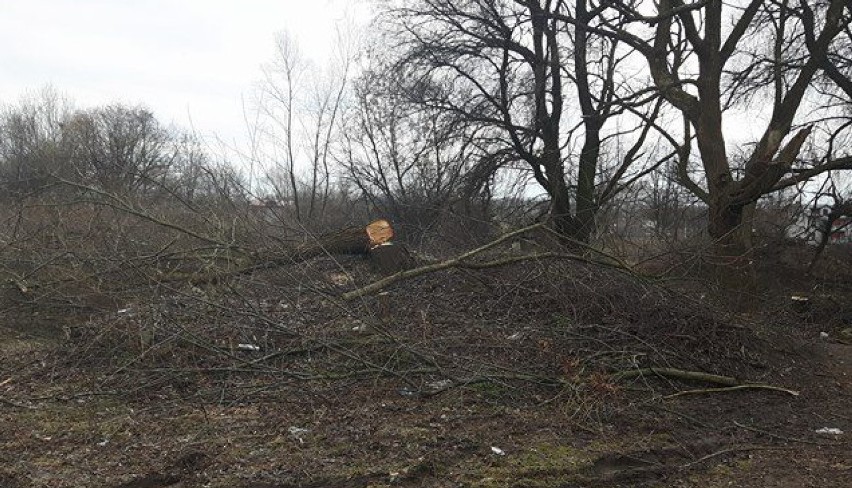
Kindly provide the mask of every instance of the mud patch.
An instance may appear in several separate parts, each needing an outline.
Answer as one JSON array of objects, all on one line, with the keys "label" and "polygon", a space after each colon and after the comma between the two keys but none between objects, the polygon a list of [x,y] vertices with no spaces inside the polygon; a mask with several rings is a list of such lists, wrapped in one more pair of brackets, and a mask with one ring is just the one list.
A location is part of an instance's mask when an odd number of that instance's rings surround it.
[{"label": "mud patch", "polygon": [[0,473],[0,485],[4,488],[24,488],[26,485],[16,476],[12,474],[8,473]]},{"label": "mud patch", "polygon": [[203,453],[194,451],[183,455],[172,465],[160,472],[153,472],[117,486],[116,488],[165,488],[175,485],[192,477],[194,473],[204,468],[210,458]]},{"label": "mud patch", "polygon": [[607,454],[594,461],[592,465],[586,472],[589,477],[603,483],[609,483],[629,480],[635,483],[659,478],[664,475],[678,471],[696,461],[720,449],[721,442],[709,440],[699,443],[683,446],[658,448],[632,452]]}]

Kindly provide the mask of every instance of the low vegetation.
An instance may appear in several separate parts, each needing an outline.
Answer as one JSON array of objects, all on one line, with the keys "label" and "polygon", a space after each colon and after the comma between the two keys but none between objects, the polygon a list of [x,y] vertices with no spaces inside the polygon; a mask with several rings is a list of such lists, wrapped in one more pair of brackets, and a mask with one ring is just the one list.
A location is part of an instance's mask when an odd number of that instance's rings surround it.
[{"label": "low vegetation", "polygon": [[[170,486],[302,487],[401,486],[846,486],[852,484],[852,418],[852,250],[849,246],[849,159],[848,2],[660,2],[650,11],[636,2],[464,1],[383,1],[374,32],[357,59],[352,51],[323,76],[309,79],[290,38],[283,37],[261,84],[252,150],[212,150],[210,142],[161,123],[145,108],[116,105],[78,109],[50,90],[1,111],[0,129],[0,486],[155,488]],[[755,140],[724,143],[739,113],[759,102],[769,101]],[[386,218],[386,226],[379,242],[365,227]]]}]

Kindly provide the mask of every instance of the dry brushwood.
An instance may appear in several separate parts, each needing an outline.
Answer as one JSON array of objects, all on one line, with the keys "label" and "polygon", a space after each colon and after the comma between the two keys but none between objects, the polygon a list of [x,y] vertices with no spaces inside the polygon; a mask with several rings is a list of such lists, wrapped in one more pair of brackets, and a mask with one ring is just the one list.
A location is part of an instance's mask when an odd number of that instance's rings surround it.
[{"label": "dry brushwood", "polygon": [[403,246],[394,245],[391,240],[394,234],[391,224],[387,220],[379,219],[366,226],[354,226],[320,236],[310,242],[278,255],[257,255],[252,257],[249,264],[233,270],[202,273],[193,275],[163,279],[159,281],[187,281],[194,285],[198,285],[215,283],[225,277],[249,274],[253,272],[306,261],[319,256],[340,254],[353,255],[367,255],[380,271],[393,272],[410,267],[410,259]]},{"label": "dry brushwood", "polygon": [[412,267],[412,260],[404,247],[393,244],[394,231],[390,222],[385,219],[378,219],[365,226],[354,226],[316,237],[303,244],[279,254],[258,253],[230,242],[203,234],[176,223],[165,220],[137,207],[130,201],[120,196],[91,186],[57,178],[60,183],[98,197],[87,202],[120,211],[162,227],[170,229],[215,247],[233,252],[241,256],[242,265],[232,268],[196,273],[159,276],[157,281],[161,283],[176,282],[188,282],[193,285],[216,283],[224,277],[244,275],[257,271],[305,261],[319,256],[340,254],[355,255],[368,255],[377,269],[385,274],[394,273]]},{"label": "dry brushwood", "polygon": [[403,270],[355,290],[350,291],[342,295],[343,300],[351,300],[369,295],[380,291],[395,283],[430,273],[453,268],[469,268],[478,269],[498,267],[524,261],[546,259],[561,259],[578,261],[630,271],[628,267],[623,263],[614,259],[599,260],[576,254],[564,252],[542,252],[519,256],[506,257],[484,262],[472,262],[468,260],[489,250],[490,250],[511,239],[538,229],[547,228],[544,224],[539,223],[510,232],[484,245],[453,258],[411,269]]},{"label": "dry brushwood", "polygon": [[717,375],[698,371],[689,371],[672,368],[646,368],[615,373],[614,378],[619,379],[625,379],[649,376],[655,376],[681,380],[704,382],[720,385],[724,387],[681,391],[665,398],[672,398],[692,394],[723,392],[747,389],[762,389],[782,392],[794,396],[799,396],[799,391],[771,385],[756,383],[742,382],[733,377]]}]

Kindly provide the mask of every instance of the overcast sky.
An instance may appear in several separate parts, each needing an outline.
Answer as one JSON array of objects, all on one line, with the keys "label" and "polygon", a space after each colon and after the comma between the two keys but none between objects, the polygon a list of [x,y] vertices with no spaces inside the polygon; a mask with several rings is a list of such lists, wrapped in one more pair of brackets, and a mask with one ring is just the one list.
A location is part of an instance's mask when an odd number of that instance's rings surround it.
[{"label": "overcast sky", "polygon": [[286,30],[297,39],[302,53],[320,63],[326,59],[333,46],[335,23],[350,17],[365,19],[366,5],[358,0],[0,0],[0,103],[15,103],[25,94],[50,85],[80,106],[118,102],[147,105],[163,121],[188,127],[191,121],[194,128],[204,134],[215,132],[227,139],[238,137],[244,129],[241,98],[250,96],[253,84],[261,78],[261,65],[271,60],[276,34]]}]

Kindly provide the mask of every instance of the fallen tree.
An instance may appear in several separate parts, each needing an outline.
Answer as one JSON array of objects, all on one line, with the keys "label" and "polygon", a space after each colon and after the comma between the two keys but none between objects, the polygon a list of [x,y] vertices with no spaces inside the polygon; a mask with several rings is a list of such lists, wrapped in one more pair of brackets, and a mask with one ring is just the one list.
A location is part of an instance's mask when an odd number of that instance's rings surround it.
[{"label": "fallen tree", "polygon": [[404,246],[393,243],[394,232],[391,223],[383,218],[364,226],[355,226],[319,236],[306,243],[280,254],[272,255],[265,254],[251,256],[248,264],[229,271],[223,270],[187,276],[173,277],[162,281],[187,281],[194,285],[210,284],[218,282],[222,278],[249,274],[253,272],[306,261],[319,256],[328,255],[362,255],[369,258],[377,271],[387,274],[401,271],[412,266],[413,261]]},{"label": "fallen tree", "polygon": [[591,252],[602,255],[605,259],[597,259],[579,254],[567,252],[539,252],[523,255],[503,257],[491,261],[477,262],[470,259],[521,235],[541,229],[547,232],[557,233],[544,224],[539,223],[510,232],[484,245],[450,259],[410,269],[403,269],[391,275],[357,289],[348,292],[341,295],[344,300],[351,300],[375,293],[395,283],[430,273],[455,268],[466,268],[479,269],[503,266],[524,261],[546,259],[561,259],[578,261],[615,268],[630,272],[630,267],[622,261],[584,244],[576,241],[572,243],[584,247]]}]

